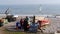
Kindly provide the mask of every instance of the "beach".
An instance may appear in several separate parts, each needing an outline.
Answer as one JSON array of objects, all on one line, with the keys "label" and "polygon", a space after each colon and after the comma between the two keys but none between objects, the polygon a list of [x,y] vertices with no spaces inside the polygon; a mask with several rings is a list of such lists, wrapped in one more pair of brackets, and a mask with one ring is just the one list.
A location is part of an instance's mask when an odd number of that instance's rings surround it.
[{"label": "beach", "polygon": [[[58,30],[60,30],[60,18],[48,18],[50,23],[49,26],[48,24],[44,31],[44,33],[54,33]],[[11,26],[15,26],[17,21],[22,17],[18,17],[16,21],[15,22],[11,22],[7,24],[6,24],[2,27],[0,27],[0,32],[4,34],[6,33],[3,33],[5,28],[7,28]],[[3,30],[2,31],[2,29],[3,29]]]}]

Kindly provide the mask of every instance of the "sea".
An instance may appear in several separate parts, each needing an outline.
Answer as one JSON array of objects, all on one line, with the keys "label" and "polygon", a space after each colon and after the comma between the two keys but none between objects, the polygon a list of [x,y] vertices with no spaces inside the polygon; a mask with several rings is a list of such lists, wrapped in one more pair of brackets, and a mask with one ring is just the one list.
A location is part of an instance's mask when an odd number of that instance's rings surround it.
[{"label": "sea", "polygon": [[38,14],[36,15],[41,14],[49,14],[53,15],[51,14],[56,15],[60,15],[60,5],[51,5],[39,4],[34,4],[32,5],[0,5],[0,14],[5,13],[5,11],[9,8],[8,12],[11,14],[12,14],[16,15],[14,14],[22,15],[30,15],[28,14],[32,15],[30,14],[34,15]]}]

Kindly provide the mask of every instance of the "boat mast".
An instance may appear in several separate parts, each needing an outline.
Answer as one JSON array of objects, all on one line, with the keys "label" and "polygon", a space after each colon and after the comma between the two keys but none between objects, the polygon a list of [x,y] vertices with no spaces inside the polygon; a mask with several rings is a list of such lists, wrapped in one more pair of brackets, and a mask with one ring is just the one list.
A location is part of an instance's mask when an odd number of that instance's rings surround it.
[{"label": "boat mast", "polygon": [[9,11],[9,7],[5,12],[6,16],[7,15],[9,14],[8,9]]}]

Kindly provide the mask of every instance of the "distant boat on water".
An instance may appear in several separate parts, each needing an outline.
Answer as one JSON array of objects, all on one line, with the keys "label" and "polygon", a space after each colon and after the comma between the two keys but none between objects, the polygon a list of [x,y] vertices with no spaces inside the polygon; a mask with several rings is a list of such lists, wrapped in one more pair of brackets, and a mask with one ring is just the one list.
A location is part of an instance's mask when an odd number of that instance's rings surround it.
[{"label": "distant boat on water", "polygon": [[42,11],[42,7],[40,7],[40,11]]},{"label": "distant boat on water", "polygon": [[55,15],[47,14],[43,14],[42,10],[42,6],[40,4],[39,13],[42,14],[38,16],[40,16],[52,18],[52,17],[55,18]]}]

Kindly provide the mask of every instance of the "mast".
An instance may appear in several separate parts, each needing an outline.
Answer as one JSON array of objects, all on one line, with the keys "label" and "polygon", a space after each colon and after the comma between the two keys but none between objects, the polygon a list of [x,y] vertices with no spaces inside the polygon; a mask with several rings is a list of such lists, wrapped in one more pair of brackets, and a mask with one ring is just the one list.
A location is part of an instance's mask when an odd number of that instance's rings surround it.
[{"label": "mast", "polygon": [[9,7],[5,12],[6,16],[7,15],[9,14],[8,9],[9,11]]}]

